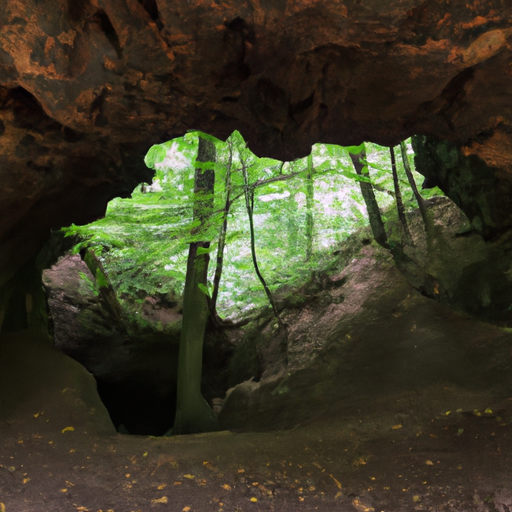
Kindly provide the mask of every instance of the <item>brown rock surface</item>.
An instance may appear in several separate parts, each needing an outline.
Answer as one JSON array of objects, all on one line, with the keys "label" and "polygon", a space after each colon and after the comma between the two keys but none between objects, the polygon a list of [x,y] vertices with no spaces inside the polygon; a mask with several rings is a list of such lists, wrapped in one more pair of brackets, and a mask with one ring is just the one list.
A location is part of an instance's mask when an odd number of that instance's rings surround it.
[{"label": "brown rock surface", "polygon": [[50,338],[34,331],[23,331],[17,333],[0,337],[0,427],[16,432],[22,424],[29,423],[31,431],[40,434],[47,432],[76,431],[108,435],[116,433],[108,413],[97,393],[94,377],[75,361],[54,348]]},{"label": "brown rock surface", "polygon": [[182,134],[189,129],[200,129],[224,138],[234,129],[239,129],[257,154],[289,159],[307,154],[311,144],[319,141],[346,144],[369,140],[385,144],[395,143],[414,133],[440,136],[462,146],[466,154],[476,153],[490,165],[501,169],[506,183],[512,169],[511,50],[512,6],[504,0],[450,2],[443,0],[300,1],[110,0],[64,1],[6,0],[0,15],[0,262],[2,284],[40,247],[51,227],[88,221],[103,214],[106,202],[115,195],[128,195],[137,182],[150,179],[142,159],[150,145]]}]

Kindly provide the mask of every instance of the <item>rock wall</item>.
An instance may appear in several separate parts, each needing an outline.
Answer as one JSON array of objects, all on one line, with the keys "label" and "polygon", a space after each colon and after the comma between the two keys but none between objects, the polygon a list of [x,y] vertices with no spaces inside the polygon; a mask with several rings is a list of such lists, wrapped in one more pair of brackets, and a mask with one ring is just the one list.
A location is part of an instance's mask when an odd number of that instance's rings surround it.
[{"label": "rock wall", "polygon": [[14,433],[19,432],[28,427],[35,435],[45,432],[75,432],[108,435],[114,434],[115,430],[108,413],[97,393],[94,377],[75,361],[53,348],[51,338],[38,332],[28,330],[0,337],[0,425]]},{"label": "rock wall", "polygon": [[127,195],[138,182],[151,179],[142,159],[150,145],[181,135],[188,129],[200,129],[223,138],[238,128],[257,154],[289,159],[307,154],[313,142],[352,144],[367,140],[391,145],[415,133],[434,135],[455,142],[467,154],[478,154],[487,164],[500,169],[508,183],[512,169],[512,128],[511,59],[512,7],[506,0],[451,2],[444,0],[295,1],[115,0],[23,0],[5,0],[0,19],[0,285],[10,278],[41,247],[51,227],[87,222],[102,215],[107,201],[117,195]]},{"label": "rock wall", "polygon": [[[389,252],[375,243],[368,244],[369,229],[357,232],[342,244],[335,264],[325,272],[322,286],[315,291],[310,283],[294,292],[294,297],[304,297],[304,304],[285,303],[281,313],[283,321],[289,326],[288,337],[280,347],[275,342],[279,332],[273,318],[260,319],[246,329],[241,343],[236,347],[231,366],[232,376],[246,379],[229,389],[218,419],[223,429],[266,430],[298,427],[320,417],[360,415],[367,406],[370,410],[385,396],[412,393],[415,405],[431,393],[435,400],[425,399],[427,411],[446,390],[456,390],[460,401],[468,390],[494,389],[499,393],[509,393],[512,338],[510,331],[512,316],[503,305],[512,301],[509,273],[504,271],[506,256],[500,246],[486,242],[476,233],[460,236],[462,227],[467,220],[457,207],[445,198],[437,198],[428,205],[438,232],[437,243],[426,250],[422,225],[417,211],[408,217],[417,250],[415,258],[423,264],[427,275],[436,283],[432,296],[414,289],[397,268]],[[389,402],[391,409],[400,401],[395,397]],[[482,321],[490,321],[508,327],[504,329]]]}]

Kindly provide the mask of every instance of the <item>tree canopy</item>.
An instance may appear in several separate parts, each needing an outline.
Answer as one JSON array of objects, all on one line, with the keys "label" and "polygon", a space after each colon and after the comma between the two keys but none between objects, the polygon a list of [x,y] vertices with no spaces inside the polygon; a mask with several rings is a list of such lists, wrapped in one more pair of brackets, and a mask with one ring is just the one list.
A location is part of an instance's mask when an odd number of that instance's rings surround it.
[{"label": "tree canopy", "polygon": [[[198,131],[151,147],[145,159],[146,164],[156,172],[153,184],[143,184],[134,190],[131,199],[114,199],[109,205],[105,218],[86,226],[71,226],[67,233],[79,234],[83,244],[94,248],[120,297],[127,295],[141,299],[150,294],[180,295],[184,287],[188,244],[194,241],[207,240],[211,242],[208,250],[213,258],[223,256],[221,285],[215,291],[216,265],[211,265],[205,294],[218,293],[217,306],[222,317],[235,318],[268,302],[254,268],[251,251],[250,221],[247,214],[246,191],[251,194],[254,236],[260,270],[272,291],[283,284],[297,284],[331,257],[335,247],[353,231],[368,223],[367,209],[356,182],[370,183],[384,219],[397,215],[393,206],[396,195],[391,168],[390,149],[366,142],[363,174],[357,173],[350,158],[362,148],[322,144],[316,144],[308,157],[289,162],[257,157],[249,149],[240,133],[235,131],[225,142]],[[212,163],[215,179],[211,213],[202,224],[194,213],[194,177],[196,168],[207,165],[196,161],[199,134],[211,141],[216,150],[216,161]],[[396,168],[405,210],[417,207],[401,158],[396,158]],[[412,155],[411,146],[405,143],[405,151]],[[424,195],[441,192],[437,189]],[[222,252],[218,255],[219,241]]]}]

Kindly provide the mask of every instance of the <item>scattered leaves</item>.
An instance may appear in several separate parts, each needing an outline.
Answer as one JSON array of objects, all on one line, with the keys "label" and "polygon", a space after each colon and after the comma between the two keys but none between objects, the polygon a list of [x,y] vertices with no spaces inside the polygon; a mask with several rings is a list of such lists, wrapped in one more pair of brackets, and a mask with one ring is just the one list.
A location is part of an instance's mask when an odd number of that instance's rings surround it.
[{"label": "scattered leaves", "polygon": [[357,498],[355,498],[352,502],[352,503],[356,509],[360,512],[373,512],[376,510],[372,507],[370,507],[361,502],[361,500]]},{"label": "scattered leaves", "polygon": [[328,475],[334,480],[334,481],[336,485],[339,489],[342,489],[342,486],[340,482],[331,474]]},{"label": "scattered leaves", "polygon": [[256,497],[251,497],[250,500],[251,502],[256,503],[258,501]]},{"label": "scattered leaves", "polygon": [[433,466],[434,464],[431,460],[427,460],[426,463],[428,465]]},{"label": "scattered leaves", "polygon": [[395,424],[397,425],[393,425],[391,428],[394,430],[400,429],[404,426],[401,424]]},{"label": "scattered leaves", "polygon": [[164,496],[158,499],[153,499],[152,498],[151,503],[156,504],[167,504],[168,502],[168,497],[166,496]]},{"label": "scattered leaves", "polygon": [[183,477],[191,480],[195,478],[195,476],[190,474],[184,474]]},{"label": "scattered leaves", "polygon": [[65,428],[60,432],[63,433],[64,433],[68,431],[72,432],[76,429],[73,428],[75,427],[69,426]]}]

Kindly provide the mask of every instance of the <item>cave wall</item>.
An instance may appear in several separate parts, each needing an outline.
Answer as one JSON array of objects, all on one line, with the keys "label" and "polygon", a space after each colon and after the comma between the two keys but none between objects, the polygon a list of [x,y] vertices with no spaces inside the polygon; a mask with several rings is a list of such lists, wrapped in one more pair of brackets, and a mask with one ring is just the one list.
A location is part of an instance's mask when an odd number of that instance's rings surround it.
[{"label": "cave wall", "polygon": [[465,212],[475,231],[482,235],[486,240],[494,240],[507,233],[512,228],[512,211],[509,197],[512,197],[512,182],[506,169],[487,164],[482,158],[474,154],[466,155],[463,149],[455,143],[433,137],[415,136],[412,140],[415,156],[415,164],[416,170],[425,176],[431,183],[435,184]]},{"label": "cave wall", "polygon": [[90,221],[102,215],[109,198],[128,195],[137,183],[151,179],[151,173],[144,167],[143,156],[151,145],[182,134],[189,129],[200,129],[222,138],[239,128],[255,153],[285,159],[304,156],[314,142],[351,144],[366,140],[391,145],[414,133],[433,135],[456,143],[466,155],[475,154],[502,173],[504,183],[510,183],[512,168],[512,49],[512,6],[505,0],[454,2],[447,0],[299,0],[208,1],[204,0],[5,0],[0,18],[0,286],[40,249],[51,228]]}]

